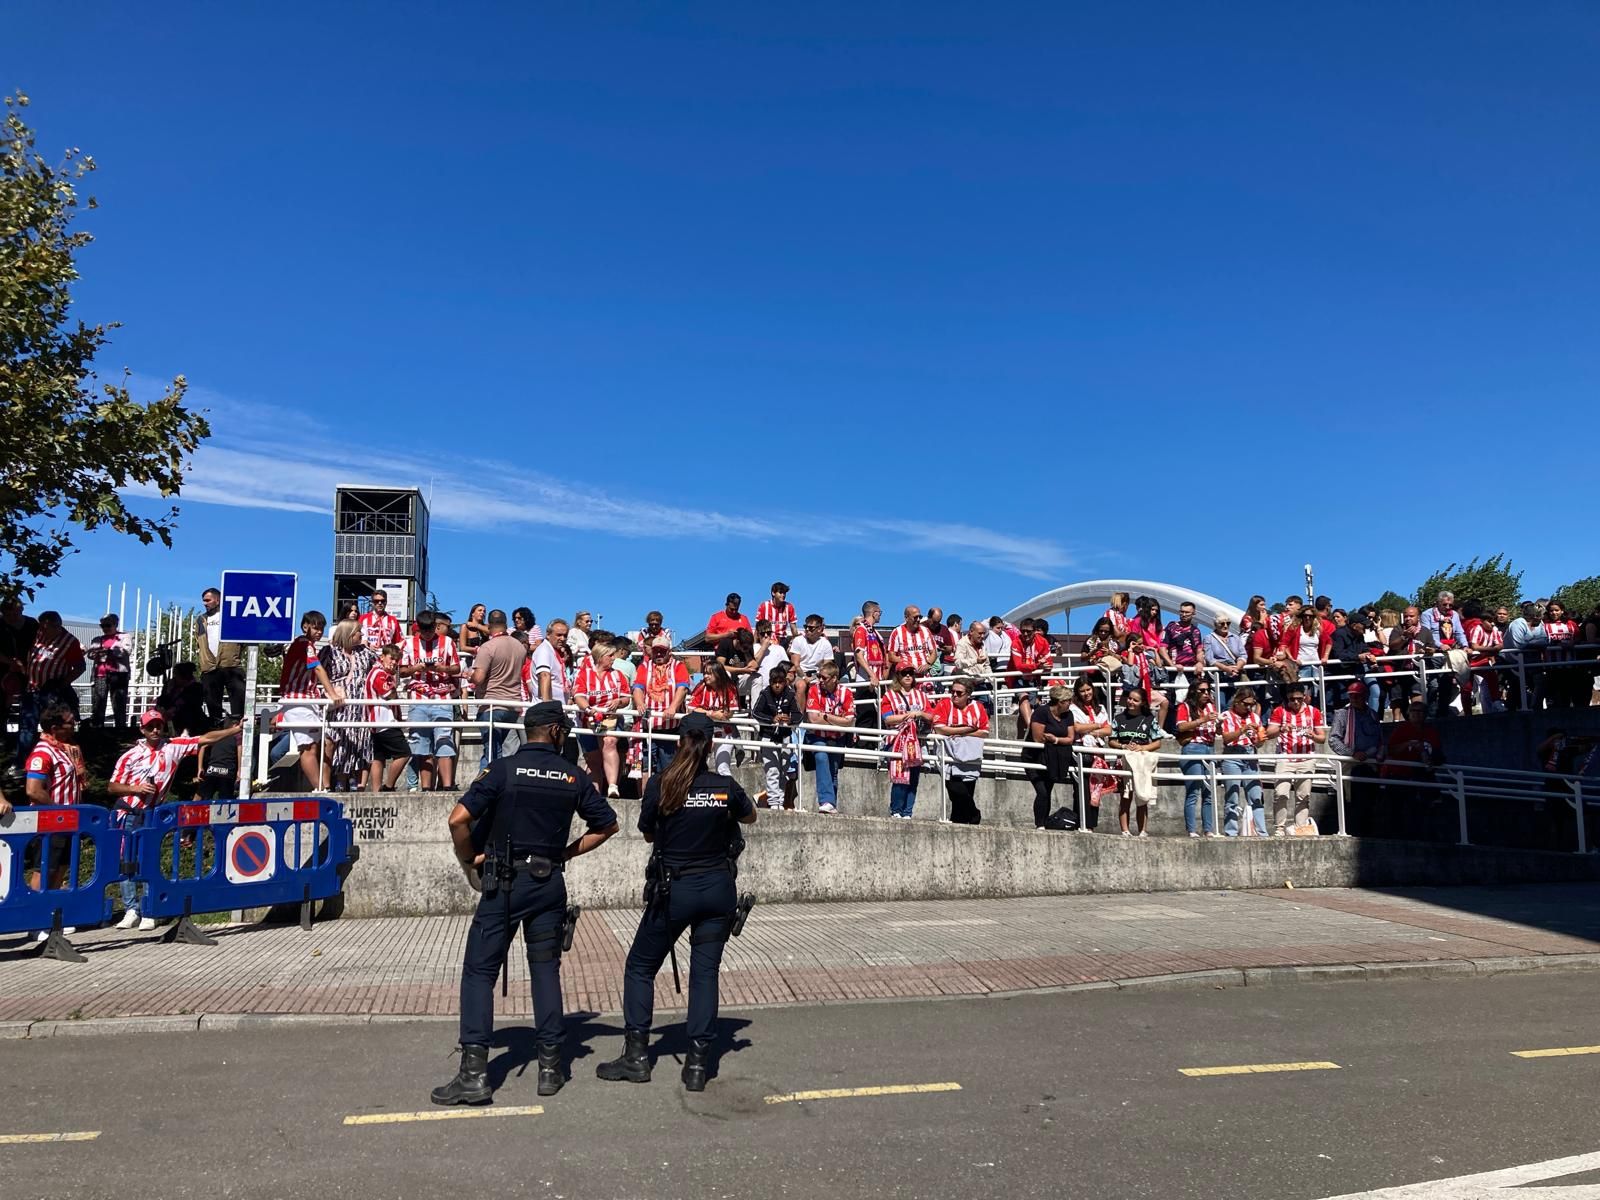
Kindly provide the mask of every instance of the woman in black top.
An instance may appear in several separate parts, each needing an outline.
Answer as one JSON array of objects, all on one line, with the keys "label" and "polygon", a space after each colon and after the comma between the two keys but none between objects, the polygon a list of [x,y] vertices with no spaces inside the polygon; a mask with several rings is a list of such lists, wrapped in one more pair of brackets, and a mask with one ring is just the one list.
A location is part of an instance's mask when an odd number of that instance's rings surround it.
[{"label": "woman in black top", "polygon": [[[1051,810],[1053,788],[1058,783],[1065,783],[1075,793],[1074,761],[1071,748],[1074,738],[1074,722],[1070,712],[1071,692],[1066,686],[1057,684],[1049,687],[1049,704],[1035,707],[1032,712],[1028,736],[1029,741],[1041,744],[1042,748],[1032,760],[1041,763],[1045,769],[1029,775],[1035,794],[1033,811],[1036,830],[1046,829]],[[1089,828],[1093,828],[1099,809],[1089,809]]]},{"label": "woman in black top", "polygon": [[656,880],[656,893],[649,901],[626,961],[624,991],[625,1048],[620,1058],[598,1066],[597,1077],[610,1081],[648,1082],[652,1068],[647,1049],[653,1014],[654,979],[684,928],[692,929],[687,1029],[689,1047],[681,1075],[687,1091],[704,1090],[709,1050],[718,1012],[718,971],[736,907],[733,861],[743,843],[738,824],[754,824],[757,814],[748,796],[733,778],[712,772],[708,761],[713,739],[713,723],[702,713],[689,713],[678,725],[678,750],[669,767],[648,779],[637,828],[655,848],[649,880]]}]

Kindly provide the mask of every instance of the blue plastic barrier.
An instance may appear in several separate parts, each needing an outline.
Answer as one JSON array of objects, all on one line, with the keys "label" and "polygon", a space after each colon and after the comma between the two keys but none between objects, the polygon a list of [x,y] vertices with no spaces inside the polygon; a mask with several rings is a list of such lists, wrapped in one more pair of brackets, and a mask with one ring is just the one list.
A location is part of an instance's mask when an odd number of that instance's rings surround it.
[{"label": "blue plastic barrier", "polygon": [[[336,896],[359,853],[351,824],[336,801],[320,798],[228,803],[182,803],[159,805],[133,836],[133,874],[148,889],[139,913],[154,918],[185,918],[193,914],[294,903],[302,904],[302,923],[308,923],[310,902]],[[186,921],[180,921],[167,939],[210,943]],[[190,870],[182,870],[180,844],[185,833],[196,834],[196,851]],[[197,843],[204,830],[215,840],[208,856]]]},{"label": "blue plastic barrier", "polygon": [[[0,933],[53,931],[44,948],[45,955],[71,961],[84,961],[59,932],[65,926],[90,926],[105,923],[113,909],[107,887],[122,877],[121,833],[113,827],[109,811],[95,806],[42,806],[17,808],[0,822]],[[51,888],[49,865],[54,848],[67,842],[66,872],[62,887]],[[28,847],[37,840],[36,854],[40,872],[38,890],[28,886],[24,868]],[[93,870],[89,878],[79,879],[86,842],[93,847]]]}]

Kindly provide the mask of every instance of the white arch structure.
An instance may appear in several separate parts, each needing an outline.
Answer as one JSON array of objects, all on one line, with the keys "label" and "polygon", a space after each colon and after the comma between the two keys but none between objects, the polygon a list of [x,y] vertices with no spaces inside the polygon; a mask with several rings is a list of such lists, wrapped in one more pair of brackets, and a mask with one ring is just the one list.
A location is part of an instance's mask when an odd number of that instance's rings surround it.
[{"label": "white arch structure", "polygon": [[1147,594],[1160,601],[1164,615],[1173,616],[1180,602],[1189,601],[1196,605],[1196,623],[1203,629],[1209,629],[1216,616],[1225,615],[1236,623],[1242,615],[1242,609],[1216,597],[1168,583],[1144,580],[1121,580],[1102,579],[1069,584],[1038,595],[1005,613],[1005,620],[1015,623],[1025,618],[1050,617],[1082,607],[1105,608],[1113,591],[1126,591],[1133,597]]}]

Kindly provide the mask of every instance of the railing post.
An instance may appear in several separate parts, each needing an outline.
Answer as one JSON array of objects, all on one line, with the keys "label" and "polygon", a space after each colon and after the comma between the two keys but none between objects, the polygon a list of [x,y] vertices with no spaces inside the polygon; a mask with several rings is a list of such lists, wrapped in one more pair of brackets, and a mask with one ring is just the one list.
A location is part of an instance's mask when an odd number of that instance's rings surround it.
[{"label": "railing post", "polygon": [[1577,831],[1577,853],[1582,854],[1587,853],[1587,839],[1585,824],[1585,805],[1583,793],[1583,784],[1581,779],[1573,779],[1573,788],[1576,805]]},{"label": "railing post", "polygon": [[1342,760],[1333,757],[1334,769],[1337,829],[1336,836],[1344,837],[1349,836],[1347,830],[1345,804],[1345,780]]},{"label": "railing post", "polygon": [[1461,771],[1457,770],[1452,772],[1454,780],[1454,790],[1458,807],[1459,837],[1459,844],[1465,846],[1469,845],[1467,806],[1464,777]]},{"label": "railing post", "polygon": [[1077,803],[1079,820],[1077,832],[1085,832],[1087,828],[1087,816],[1088,804],[1086,776],[1083,767],[1083,757],[1078,747],[1074,745],[1072,751],[1074,759],[1074,768],[1076,772],[1076,783]]}]

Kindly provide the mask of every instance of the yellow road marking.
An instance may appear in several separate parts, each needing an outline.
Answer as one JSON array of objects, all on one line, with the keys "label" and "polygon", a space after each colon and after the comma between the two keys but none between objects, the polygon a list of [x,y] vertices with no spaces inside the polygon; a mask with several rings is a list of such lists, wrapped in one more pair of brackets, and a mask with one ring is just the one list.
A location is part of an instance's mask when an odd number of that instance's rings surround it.
[{"label": "yellow road marking", "polygon": [[1205,1077],[1341,1069],[1339,1064],[1326,1061],[1275,1063],[1226,1066],[1181,1068],[1180,1073],[1192,1077]]},{"label": "yellow road marking", "polygon": [[529,1116],[541,1115],[544,1111],[541,1105],[527,1106],[489,1106],[478,1108],[446,1108],[409,1112],[369,1114],[346,1116],[343,1125],[376,1125],[478,1118]]},{"label": "yellow road marking", "polygon": [[763,1100],[768,1105],[826,1099],[949,1092],[961,1090],[961,1084],[954,1082],[931,1083],[814,1090],[767,1096]]},{"label": "yellow road marking", "polygon": [[0,1135],[0,1145],[10,1145],[92,1141],[100,1137],[100,1131],[77,1131],[70,1132]]},{"label": "yellow road marking", "polygon": [[1539,1049],[1510,1052],[1515,1056],[1522,1058],[1542,1058],[1600,1054],[1600,1045],[1557,1048]]}]

